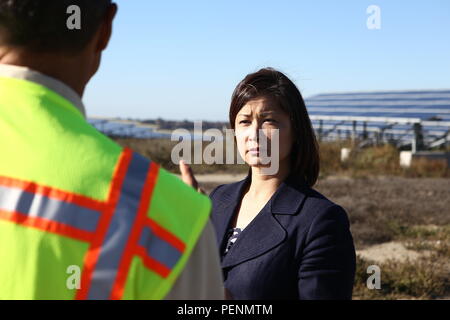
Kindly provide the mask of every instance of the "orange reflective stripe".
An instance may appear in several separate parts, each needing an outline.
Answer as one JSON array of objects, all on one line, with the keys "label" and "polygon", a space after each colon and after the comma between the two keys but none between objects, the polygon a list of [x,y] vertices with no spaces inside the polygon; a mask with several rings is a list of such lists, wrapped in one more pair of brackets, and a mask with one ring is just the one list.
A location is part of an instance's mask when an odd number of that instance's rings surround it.
[{"label": "orange reflective stripe", "polygon": [[29,227],[61,235],[83,241],[90,242],[93,237],[100,214],[98,209],[104,207],[103,203],[78,195],[48,187],[39,185],[35,183],[1,176],[0,181],[0,219],[15,223],[25,227]]},{"label": "orange reflective stripe", "polygon": [[33,182],[15,179],[8,177],[0,176],[0,185],[7,187],[16,188],[20,189],[24,191],[32,193],[37,194],[69,203],[88,208],[92,210],[99,211],[103,211],[105,207],[106,203],[101,201],[94,200],[84,196],[50,187],[39,185]]},{"label": "orange reflective stripe", "polygon": [[[135,248],[139,238],[143,225],[144,220],[147,215],[154,187],[158,178],[159,167],[156,163],[152,162],[146,178],[145,183],[141,197],[137,216],[135,221],[124,252],[125,252],[118,269],[118,275],[113,287],[110,299],[119,299],[123,296],[124,288],[133,256],[136,252]],[[156,271],[160,269],[153,269]]]},{"label": "orange reflective stripe", "polygon": [[176,248],[182,253],[184,252],[186,247],[185,243],[169,231],[160,226],[160,225],[153,220],[149,218],[145,218],[144,224],[148,226],[152,231],[155,235],[169,243],[174,247]]},{"label": "orange reflective stripe", "polygon": [[[119,273],[118,270],[122,259],[126,252],[126,246],[132,232],[134,224],[138,215],[140,203],[143,197],[142,193],[145,186],[146,178],[150,169],[151,163],[141,155],[133,153],[124,181],[122,185],[119,199],[117,203],[105,237],[102,243],[98,259],[92,276],[91,287],[86,299],[109,299],[113,290],[114,284]],[[150,200],[146,199],[147,203]]]},{"label": "orange reflective stripe", "polygon": [[17,212],[12,212],[8,211],[0,210],[0,219],[12,222],[25,227],[29,227],[52,233],[71,238],[87,242],[91,242],[94,237],[94,233],[74,228],[69,225],[60,223],[50,220],[37,217],[30,217],[27,215]]},{"label": "orange reflective stripe", "polygon": [[139,256],[142,260],[143,263],[145,267],[155,272],[164,278],[168,277],[171,271],[171,269],[149,256],[148,255],[145,248],[141,246],[137,246],[135,249],[135,254]]},{"label": "orange reflective stripe", "polygon": [[8,221],[25,227],[29,227],[90,243],[90,247],[85,256],[81,280],[81,288],[77,291],[76,299],[122,299],[129,270],[134,255],[140,257],[144,266],[164,278],[168,276],[186,249],[186,244],[173,234],[147,216],[156,183],[160,166],[125,148],[118,159],[106,201],[98,201],[84,196],[29,182],[0,176],[0,220]]},{"label": "orange reflective stripe", "polygon": [[85,258],[81,280],[81,286],[76,295],[76,300],[86,299],[91,285],[93,272],[98,260],[102,244],[105,237],[117,203],[120,196],[120,191],[126,175],[132,156],[132,151],[126,148],[123,151],[117,164],[111,185],[107,202],[107,207],[104,211],[101,219],[94,239]]}]

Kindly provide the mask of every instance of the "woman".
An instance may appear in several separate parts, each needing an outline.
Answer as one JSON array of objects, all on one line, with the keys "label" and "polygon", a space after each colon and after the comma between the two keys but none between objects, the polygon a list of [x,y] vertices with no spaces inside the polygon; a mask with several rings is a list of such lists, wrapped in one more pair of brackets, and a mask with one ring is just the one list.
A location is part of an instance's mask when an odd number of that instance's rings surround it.
[{"label": "woman", "polygon": [[[221,255],[225,286],[233,299],[351,299],[355,268],[355,251],[347,215],[343,208],[335,204],[312,188],[317,180],[319,172],[318,144],[302,97],[296,86],[281,72],[268,68],[246,76],[238,85],[233,94],[229,114],[231,127],[235,130],[238,152],[250,168],[248,176],[242,181],[217,187],[210,195],[213,203],[212,219],[215,229]],[[267,162],[266,152],[271,160]],[[270,168],[278,168],[275,173]]]}]

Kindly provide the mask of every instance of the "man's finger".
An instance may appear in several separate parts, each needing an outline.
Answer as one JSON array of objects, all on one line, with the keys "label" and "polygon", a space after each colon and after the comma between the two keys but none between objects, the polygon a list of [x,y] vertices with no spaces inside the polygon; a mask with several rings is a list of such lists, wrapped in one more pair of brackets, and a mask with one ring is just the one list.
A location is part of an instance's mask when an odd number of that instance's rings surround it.
[{"label": "man's finger", "polygon": [[186,164],[183,160],[180,160],[180,161],[179,165],[182,179],[185,183],[191,186],[195,189],[198,189],[198,184],[193,174],[191,167]]}]

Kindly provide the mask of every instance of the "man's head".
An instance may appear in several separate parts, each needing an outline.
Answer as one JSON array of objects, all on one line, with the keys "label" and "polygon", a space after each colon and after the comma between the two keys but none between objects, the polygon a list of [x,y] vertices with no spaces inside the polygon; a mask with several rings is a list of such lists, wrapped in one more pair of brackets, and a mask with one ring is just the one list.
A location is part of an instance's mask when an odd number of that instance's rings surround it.
[{"label": "man's head", "polygon": [[[107,47],[111,34],[112,22],[118,7],[109,0],[0,0],[0,63],[6,63],[27,66],[56,77],[54,68],[67,68],[66,72],[83,72],[83,74],[73,75],[79,82],[83,79],[86,83],[98,69],[102,51]],[[78,6],[80,15],[80,29],[68,29],[68,20],[73,18],[74,12],[67,9],[74,5]],[[75,70],[76,63],[81,70]]]}]

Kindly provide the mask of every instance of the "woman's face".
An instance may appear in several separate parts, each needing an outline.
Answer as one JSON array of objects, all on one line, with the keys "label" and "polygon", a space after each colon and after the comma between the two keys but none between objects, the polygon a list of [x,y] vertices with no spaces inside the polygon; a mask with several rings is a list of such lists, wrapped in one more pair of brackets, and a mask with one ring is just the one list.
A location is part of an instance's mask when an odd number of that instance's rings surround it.
[{"label": "woman's face", "polygon": [[[288,114],[282,110],[274,100],[269,98],[259,98],[251,100],[241,108],[236,117],[235,124],[237,147],[242,158],[250,167],[267,167],[274,164],[267,164],[267,160],[264,156],[269,156],[271,160],[277,160],[272,151],[275,153],[277,149],[275,144],[278,144],[278,153],[279,167],[289,165],[289,156],[292,148],[293,140],[293,131],[290,119]],[[260,139],[268,139],[266,144]]]}]

